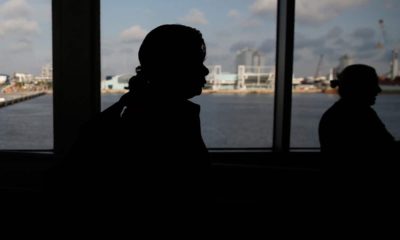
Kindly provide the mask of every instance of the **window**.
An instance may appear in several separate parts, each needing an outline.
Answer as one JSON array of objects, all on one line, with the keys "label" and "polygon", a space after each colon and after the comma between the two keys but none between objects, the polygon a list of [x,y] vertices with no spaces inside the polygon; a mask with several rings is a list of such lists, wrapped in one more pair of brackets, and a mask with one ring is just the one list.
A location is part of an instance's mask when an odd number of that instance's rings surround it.
[{"label": "window", "polygon": [[[55,76],[58,80],[58,87],[54,86],[54,146],[61,149],[70,144],[80,124],[94,114],[117,100],[120,95],[114,94],[108,99],[102,98],[103,107],[100,107],[100,97],[97,90],[106,88],[116,90],[114,85],[101,84],[97,79],[110,80],[119,73],[126,74],[114,81],[120,84],[124,84],[137,65],[135,52],[138,48],[141,36],[155,26],[167,22],[179,22],[190,25],[187,21],[194,21],[193,16],[197,16],[197,24],[192,25],[202,31],[207,42],[209,55],[206,64],[210,66],[218,66],[221,62],[221,71],[235,71],[236,57],[235,50],[260,47],[267,52],[266,59],[267,66],[278,65],[274,55],[288,57],[293,51],[284,44],[290,45],[290,36],[284,36],[289,43],[282,41],[284,52],[275,51],[275,35],[283,35],[289,32],[281,26],[291,27],[292,23],[290,17],[295,16],[290,12],[292,0],[283,1],[231,1],[228,7],[225,1],[184,1],[174,4],[157,1],[146,1],[146,5],[137,0],[133,8],[123,7],[133,1],[121,1],[117,3],[107,0],[102,1],[102,73],[100,77],[100,53],[96,50],[100,41],[100,32],[96,28],[100,15],[99,1],[87,2],[72,0],[70,1],[53,1],[53,33],[54,53]],[[294,75],[289,77],[298,88],[298,79],[315,75],[324,76],[330,72],[330,68],[338,66],[339,58],[345,56],[375,65],[381,75],[397,69],[391,67],[398,45],[398,30],[394,25],[398,3],[394,1],[360,1],[343,5],[334,1],[322,1],[329,6],[325,8],[318,2],[309,7],[306,0],[297,0],[296,17],[296,40],[294,52]],[[210,118],[203,117],[203,133],[208,146],[212,148],[268,147],[281,145],[287,140],[291,141],[291,147],[299,148],[308,147],[319,147],[317,136],[317,123],[322,112],[335,101],[334,95],[323,95],[324,99],[320,99],[321,94],[306,94],[294,92],[293,101],[288,104],[286,100],[292,98],[284,91],[280,92],[275,88],[275,96],[271,94],[230,95],[216,94],[205,94],[194,99],[202,105],[203,114],[210,110]],[[30,20],[37,21],[37,25],[24,24],[23,30],[34,30],[38,25],[40,33],[32,36],[35,58],[20,59],[21,66],[40,69],[51,61],[50,40],[50,17],[42,12],[50,12],[50,2],[45,0],[29,1],[1,1],[1,3],[1,12],[5,11],[8,2],[16,2],[18,6],[39,6],[38,10],[24,15],[26,21]],[[398,94],[384,94],[379,97],[375,107],[391,132],[398,138],[399,134],[397,108]],[[241,117],[247,117],[258,114],[257,120],[239,119],[241,123],[238,128],[232,127],[226,117],[230,112],[221,105],[236,106],[235,110],[243,111]],[[6,39],[11,37],[18,41],[17,35],[4,34],[4,30],[11,31],[5,20],[13,14],[1,14],[1,28],[2,53],[0,60],[4,61],[5,56],[4,51],[14,49],[10,47],[4,48]],[[275,18],[277,3],[285,7],[286,23],[277,24]],[[230,24],[241,27],[240,23],[249,25],[240,32],[245,37],[236,43],[232,35],[237,29]],[[9,114],[2,113],[19,105],[20,111],[24,111],[23,102],[19,104],[0,109],[0,118],[2,125]],[[52,140],[42,146],[21,145],[20,140],[16,139],[20,148],[52,148]],[[283,59],[281,73],[285,74],[293,61],[289,58]],[[10,140],[8,131],[10,128],[1,125],[1,139]],[[12,71],[4,68],[13,61],[8,61],[0,71],[2,75],[12,76]],[[351,24],[340,24],[336,22],[351,15],[352,19]],[[52,122],[39,120],[50,132]],[[246,137],[236,140],[226,134],[235,134]],[[288,113],[292,113],[291,129],[287,124]],[[311,22],[311,18],[316,16],[328,19]],[[261,62],[261,56],[254,54],[253,62]],[[257,136],[248,131],[246,127],[258,130]],[[386,89],[394,91],[398,87],[387,84]],[[276,84],[280,70],[276,66],[275,75]],[[39,76],[39,71],[29,69],[22,72],[32,72]],[[48,38],[48,45],[45,40],[39,41],[47,32]],[[230,22],[218,21],[218,15],[223,15],[225,20]],[[256,31],[250,31],[252,23],[258,27]],[[291,136],[285,136],[285,129],[291,130]],[[214,7],[209,10],[202,9],[207,4]],[[237,129],[245,129],[244,134],[238,134]],[[276,34],[275,29],[276,24],[281,30]],[[222,105],[212,103],[222,99]],[[51,139],[51,133],[41,132]],[[257,78],[248,83],[258,84]],[[51,94],[50,99],[46,108],[51,108]],[[26,13],[28,8],[24,8],[19,12]],[[319,106],[312,106],[317,101],[321,102]],[[33,64],[27,64],[25,60],[31,60]],[[220,68],[212,68],[217,74]],[[217,140],[212,140],[209,136],[216,136]],[[180,12],[173,15],[174,8]],[[375,11],[366,11],[375,6]],[[155,14],[162,9],[164,14]],[[41,97],[31,101],[41,100],[46,97]],[[294,112],[289,111],[292,103]],[[328,40],[321,43],[321,37]],[[378,53],[371,58],[371,52]],[[224,43],[218,48],[217,42]],[[33,129],[41,129],[36,124]],[[218,27],[213,30],[208,29],[214,26]],[[225,75],[227,80],[233,76]],[[355,51],[363,48],[367,51]],[[42,135],[35,135],[42,140]],[[374,49],[368,50],[367,45]],[[51,114],[44,117],[51,118]],[[17,45],[17,41],[11,43]]]},{"label": "window", "polygon": [[[9,164],[3,164],[8,168],[2,168],[2,173],[5,172],[6,185],[26,183],[30,186],[35,185],[32,181],[31,174],[36,176],[34,180],[42,177],[42,170],[50,165],[50,161],[43,164],[42,160],[51,160],[66,153],[76,136],[81,125],[100,111],[101,107],[100,102],[100,79],[110,80],[120,72],[130,74],[135,66],[133,60],[125,61],[130,64],[123,68],[124,59],[121,60],[121,69],[116,69],[112,72],[110,55],[111,57],[116,49],[109,49],[113,35],[117,40],[122,29],[110,27],[111,32],[103,31],[102,37],[103,77],[100,73],[100,1],[96,0],[87,1],[77,0],[53,0],[51,5],[52,19],[53,56],[54,80],[53,84],[54,154],[42,154],[5,152],[0,150],[1,160],[24,160]],[[252,32],[254,40],[254,46],[263,46],[271,51],[267,58],[268,65],[275,62],[274,36],[278,34],[278,42],[275,80],[278,84],[275,90],[276,94],[261,95],[267,99],[257,99],[257,95],[236,95],[236,99],[228,99],[227,104],[231,105],[232,100],[241,109],[250,114],[258,114],[258,121],[246,121],[248,125],[257,128],[262,139],[258,140],[249,132],[245,139],[250,141],[243,144],[242,140],[235,142],[228,142],[218,145],[220,141],[213,147],[223,147],[224,149],[232,147],[252,147],[257,146],[268,147],[272,145],[276,151],[287,151],[290,128],[288,118],[290,114],[290,94],[286,91],[288,83],[292,80],[291,68],[292,60],[290,56],[293,52],[290,46],[292,39],[291,32],[294,23],[290,17],[294,17],[293,7],[294,0],[264,1],[260,0],[244,1],[229,1],[233,10],[228,12],[228,17],[239,18],[244,24],[247,20],[266,21],[271,20],[271,27],[259,26],[258,30]],[[247,168],[236,181],[230,181],[237,171],[229,172],[220,175],[217,180],[241,184],[228,186],[234,191],[235,196],[240,195],[237,190],[247,193],[249,183],[256,179],[256,186],[252,185],[250,189],[261,189],[265,179],[259,176],[265,171],[251,171]],[[113,26],[114,18],[128,19],[138,13],[147,11],[140,7],[140,1],[124,1],[124,3],[135,2],[135,6],[126,14],[122,14],[124,9],[118,9],[106,8],[103,4],[103,15],[108,12],[112,13],[109,24]],[[232,153],[222,152],[222,157],[232,162],[236,160],[250,159],[261,160],[265,163],[264,154],[235,151]],[[165,1],[156,1],[161,3],[158,7],[163,9],[180,8],[186,4],[199,2],[185,0],[175,4]],[[203,1],[215,7],[209,11],[219,14],[222,7],[226,7],[227,1],[213,0]],[[209,108],[215,107],[218,114],[223,115],[222,108],[208,103],[214,101],[206,95],[197,100],[202,104],[210,104]],[[199,26],[206,39],[213,39],[209,36],[219,37],[218,32],[208,31]],[[293,167],[288,172],[281,163],[279,168],[272,168],[274,173],[289,173],[293,177]],[[12,0],[13,3],[24,4],[28,2],[33,6],[34,2],[47,3],[50,10],[50,4],[46,1],[24,0]],[[224,50],[230,50],[233,44],[228,31],[223,37],[228,43]],[[107,101],[103,101],[103,108],[117,100],[119,96],[115,94]],[[309,153],[300,160],[306,159],[300,167],[302,172],[309,163]],[[276,8],[276,1],[279,5],[279,20],[277,25],[273,15]],[[256,78],[249,82],[250,85],[264,84],[265,80]],[[218,57],[213,59],[210,55],[207,64],[211,66],[219,62]],[[221,126],[214,126],[217,130],[224,126],[225,119],[216,118]],[[261,103],[267,111],[257,109],[253,103]],[[123,74],[123,77],[116,79],[118,83],[124,83],[128,76]],[[254,62],[261,62],[261,55],[254,54]],[[42,135],[36,135],[36,142],[43,142]],[[209,41],[208,46],[209,52],[212,52],[213,43]],[[51,122],[45,124],[47,129],[52,129]],[[209,95],[224,99],[225,95]],[[2,119],[4,115],[0,112],[0,122],[3,126]],[[280,180],[289,181],[285,174]],[[199,12],[191,11],[189,13],[199,16]],[[51,108],[51,101],[47,101],[47,108]],[[46,49],[40,49],[40,54],[46,53]],[[24,105],[19,105],[21,111],[25,111]],[[249,34],[246,29],[242,29],[244,35]],[[225,139],[229,137],[222,134],[220,139]],[[239,10],[242,10],[248,14],[243,16]],[[2,34],[0,30],[0,41],[4,41]],[[241,98],[249,96],[248,100],[242,101]],[[5,25],[0,20],[0,29]],[[279,32],[274,33],[276,24]],[[120,5],[122,0],[112,4]],[[218,25],[223,26],[223,23],[213,22]],[[0,19],[5,16],[1,11]],[[176,19],[176,15],[171,17],[168,19]],[[39,115],[43,115],[43,112],[35,112]],[[37,64],[38,58],[31,65]],[[249,5],[242,5],[245,1]],[[4,5],[0,5],[3,12]],[[251,176],[254,172],[258,176]],[[238,128],[243,127],[241,122]],[[287,161],[283,164],[288,167]],[[1,4],[7,2],[0,0]],[[155,1],[149,0],[147,2],[151,3]],[[294,165],[299,168],[299,163]],[[41,13],[42,17],[47,15]],[[219,57],[225,58],[223,54]],[[0,137],[4,136],[2,131]],[[221,27],[219,30],[226,30]],[[210,23],[210,18],[206,18]],[[29,146],[25,148],[35,148]],[[246,186],[246,191],[242,190]],[[246,194],[246,199],[250,196]],[[125,27],[133,27],[129,25]],[[275,182],[271,183],[275,186]],[[289,187],[293,187],[291,183]]]},{"label": "window", "polygon": [[0,150],[14,150],[27,149],[44,150],[53,148],[52,77],[52,54],[51,31],[51,0],[0,0]]},{"label": "window", "polygon": [[201,115],[203,137],[207,146],[211,148],[272,148],[275,74],[276,15],[277,1],[269,1],[266,5],[261,1],[217,1],[207,0],[185,1],[176,0],[167,2],[162,0],[152,1],[122,1],[102,0],[101,26],[102,38],[102,108],[109,106],[119,98],[127,85],[126,76],[131,76],[135,74],[135,67],[139,65],[137,54],[140,45],[145,35],[151,30],[157,26],[168,23],[178,23],[188,25],[199,29],[202,33],[207,45],[207,58],[205,64],[211,71],[207,78],[207,84],[202,95],[191,99],[202,106]]},{"label": "window", "polygon": [[400,87],[398,67],[398,53],[400,45],[400,31],[397,25],[400,20],[398,13],[400,6],[399,1],[383,1],[379,0],[338,2],[333,0],[323,1],[297,0],[296,5],[296,26],[294,58],[293,101],[291,146],[298,148],[310,147],[319,148],[318,133],[318,124],[321,116],[338,98],[336,91],[329,86],[329,81],[335,78],[337,73],[349,64],[362,63],[375,67],[381,79],[381,85],[383,92],[377,97],[377,101],[374,107],[389,130],[396,138],[400,138],[400,129],[398,107],[400,103]]}]

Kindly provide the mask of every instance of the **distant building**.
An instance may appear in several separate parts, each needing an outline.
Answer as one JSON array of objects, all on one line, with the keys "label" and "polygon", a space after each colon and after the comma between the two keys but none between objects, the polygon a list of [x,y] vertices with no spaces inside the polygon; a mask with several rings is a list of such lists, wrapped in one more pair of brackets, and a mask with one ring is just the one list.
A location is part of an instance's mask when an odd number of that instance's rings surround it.
[{"label": "distant building", "polygon": [[391,69],[390,74],[391,75],[390,77],[393,81],[398,75],[399,77],[398,60],[398,52],[397,50],[393,50],[392,53]]},{"label": "distant building", "polygon": [[236,57],[236,61],[235,66],[237,71],[238,70],[238,66],[243,65],[247,67],[261,66],[265,66],[266,64],[266,58],[264,54],[263,54],[259,51],[253,49],[247,48],[245,48],[237,52]]},{"label": "distant building", "polygon": [[257,89],[261,88],[266,89],[273,89],[275,82],[275,66],[252,66],[238,65],[238,78],[237,89]]},{"label": "distant building", "polygon": [[8,84],[9,82],[9,75],[5,74],[1,74],[0,72],[0,85],[4,84]]},{"label": "distant building", "polygon": [[266,56],[261,52],[257,50],[249,48],[245,48],[237,52],[236,57],[236,65],[237,79],[238,79],[236,88],[241,89],[255,88],[259,88],[272,89],[274,86],[275,70],[273,66],[266,66]]},{"label": "distant building", "polygon": [[132,76],[134,76],[134,74],[120,74],[122,75],[108,76],[107,77],[105,81],[104,79],[101,83],[101,89],[104,90],[124,90],[128,89],[129,81]]},{"label": "distant building", "polygon": [[53,69],[52,64],[47,64],[42,67],[40,75],[35,77],[35,80],[38,81],[43,82],[52,83],[53,79]]},{"label": "distant building", "polygon": [[209,88],[214,90],[225,89],[235,89],[238,81],[237,74],[228,73],[222,72],[222,68],[221,65],[215,65],[211,66],[208,66],[209,72],[210,72],[206,77],[207,85],[206,83],[206,88]]},{"label": "distant building", "polygon": [[239,65],[237,74],[222,72],[222,69],[220,65],[216,65],[212,66],[208,66],[210,72],[206,78],[207,81],[206,88],[210,88],[214,90],[225,89],[274,89],[275,73],[275,68],[272,66],[251,66]]},{"label": "distant building", "polygon": [[48,64],[42,67],[40,78],[41,77],[46,80],[50,82],[52,82],[53,76],[53,69],[52,64]]},{"label": "distant building", "polygon": [[22,73],[14,73],[12,77],[12,79],[14,82],[21,83],[33,83],[34,81],[34,76],[32,74]]},{"label": "distant building", "polygon": [[235,62],[236,73],[232,73],[222,72],[221,65],[208,66],[210,72],[207,78],[207,83],[206,87],[216,90],[221,89],[274,89],[275,73],[275,66],[266,66],[266,56],[259,51],[249,48],[245,48],[237,52]]}]

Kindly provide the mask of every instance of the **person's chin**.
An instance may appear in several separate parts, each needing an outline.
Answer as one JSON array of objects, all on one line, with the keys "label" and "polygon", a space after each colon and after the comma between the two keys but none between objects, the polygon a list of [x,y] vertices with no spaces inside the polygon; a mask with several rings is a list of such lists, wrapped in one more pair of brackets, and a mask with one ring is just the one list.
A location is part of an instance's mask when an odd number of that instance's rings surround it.
[{"label": "person's chin", "polygon": [[376,98],[372,98],[371,100],[370,98],[369,105],[371,106],[375,104],[376,102]]},{"label": "person's chin", "polygon": [[186,97],[188,99],[190,99],[194,97],[202,94],[202,88],[199,89],[194,91],[191,91],[193,92],[187,94]]}]

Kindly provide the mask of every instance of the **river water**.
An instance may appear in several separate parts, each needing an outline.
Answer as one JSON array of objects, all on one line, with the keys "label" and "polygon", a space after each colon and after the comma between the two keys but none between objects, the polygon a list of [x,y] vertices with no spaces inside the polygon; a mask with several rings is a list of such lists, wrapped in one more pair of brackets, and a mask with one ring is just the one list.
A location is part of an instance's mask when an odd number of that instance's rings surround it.
[{"label": "river water", "polygon": [[[193,101],[201,105],[201,116],[203,137],[208,148],[246,148],[250,147],[261,148],[268,148],[272,146],[273,108],[273,102],[274,98],[272,94],[258,94],[234,95],[206,94],[193,99]],[[0,149],[53,149],[52,95],[46,95],[37,98],[0,109]],[[302,148],[312,148],[319,147],[318,136],[318,123],[321,116],[326,109],[336,101],[337,96],[328,94],[294,94],[293,99],[291,147]],[[379,115],[395,138],[400,139],[400,95],[379,95],[375,107]],[[121,95],[113,94],[102,95],[102,110],[118,100]]]}]

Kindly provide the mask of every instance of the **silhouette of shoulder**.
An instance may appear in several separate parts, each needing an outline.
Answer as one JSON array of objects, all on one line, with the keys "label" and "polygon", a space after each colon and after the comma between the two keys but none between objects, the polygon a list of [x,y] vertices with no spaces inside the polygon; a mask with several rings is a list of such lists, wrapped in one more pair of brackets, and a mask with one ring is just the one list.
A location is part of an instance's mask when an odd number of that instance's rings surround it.
[{"label": "silhouette of shoulder", "polygon": [[321,151],[349,151],[351,152],[364,151],[368,152],[373,151],[381,151],[385,149],[389,149],[393,144],[394,140],[393,136],[388,132],[385,126],[379,118],[374,109],[366,105],[358,105],[354,103],[347,103],[342,99],[337,102],[323,114],[320,122],[319,131],[321,146]]}]

